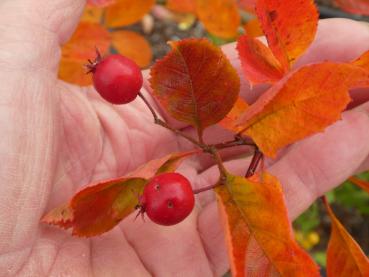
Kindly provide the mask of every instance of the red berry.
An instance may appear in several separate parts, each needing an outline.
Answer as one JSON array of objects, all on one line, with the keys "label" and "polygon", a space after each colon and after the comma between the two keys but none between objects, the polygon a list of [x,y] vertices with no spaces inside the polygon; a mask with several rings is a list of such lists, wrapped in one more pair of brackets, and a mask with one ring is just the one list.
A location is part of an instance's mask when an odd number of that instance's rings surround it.
[{"label": "red berry", "polygon": [[97,53],[97,57],[95,61],[90,63],[88,66],[93,75],[93,82],[95,88],[104,99],[114,104],[125,104],[134,100],[140,91],[143,81],[142,74],[140,69],[135,62],[128,58],[117,54],[108,56],[102,59],[99,53]]},{"label": "red berry", "polygon": [[146,212],[147,216],[154,222],[161,225],[173,225],[178,223],[185,219],[191,212],[194,206],[194,195],[189,180],[182,175],[177,173],[163,173],[153,178],[145,187],[142,195],[140,199],[141,212]]}]

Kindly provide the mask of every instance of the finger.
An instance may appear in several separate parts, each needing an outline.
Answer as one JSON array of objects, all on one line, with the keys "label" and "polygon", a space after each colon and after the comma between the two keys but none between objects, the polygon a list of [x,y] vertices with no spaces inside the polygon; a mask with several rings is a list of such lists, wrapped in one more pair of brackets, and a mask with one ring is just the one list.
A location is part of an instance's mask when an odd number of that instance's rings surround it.
[{"label": "finger", "polygon": [[13,0],[11,1],[3,1],[0,6],[1,17],[0,18],[1,33],[0,44],[0,63],[2,67],[17,68],[34,69],[40,67],[44,67],[56,69],[60,57],[59,45],[64,42],[69,38],[78,22],[81,13],[85,4],[85,0],[57,0],[49,1],[37,0],[33,1],[23,0]]}]

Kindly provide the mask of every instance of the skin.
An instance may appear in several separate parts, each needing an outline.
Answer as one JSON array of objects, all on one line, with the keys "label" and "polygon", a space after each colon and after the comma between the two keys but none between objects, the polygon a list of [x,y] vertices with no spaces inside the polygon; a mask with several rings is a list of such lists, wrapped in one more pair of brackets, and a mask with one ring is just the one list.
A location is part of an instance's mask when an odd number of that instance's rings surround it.
[{"label": "skin", "polygon": [[[116,228],[99,237],[88,239],[74,238],[66,231],[40,224],[39,220],[47,211],[66,201],[83,186],[94,181],[123,175],[141,164],[170,152],[187,149],[188,144],[160,127],[154,126],[149,112],[139,99],[129,105],[118,107],[105,102],[92,90],[68,85],[57,79],[57,70],[60,57],[60,45],[70,37],[77,23],[85,2],[81,0],[3,0],[0,5],[0,77],[1,81],[0,116],[0,150],[2,162],[0,170],[0,276],[121,276],[129,272],[129,276],[220,276],[229,269],[223,235],[213,194],[207,191],[198,197],[195,211],[183,222],[173,227],[163,227],[129,217]],[[369,106],[367,92],[362,90],[353,95],[355,100],[341,120],[320,133],[288,147],[268,168],[282,183],[291,220],[296,218],[319,196],[335,187],[351,175],[369,168]],[[317,39],[299,64],[326,59],[344,61],[354,59],[367,49],[369,38],[369,29],[367,25],[346,20],[328,20],[320,22]],[[181,170],[197,188],[213,184],[217,178],[217,170],[208,159],[197,159],[186,162]],[[225,154],[227,168],[232,172],[242,174],[248,161],[232,160],[235,151]],[[244,79],[241,92],[251,103],[263,88],[257,87],[250,92]],[[230,135],[213,126],[206,133],[207,138],[217,137],[219,141]],[[227,45],[225,50],[236,67],[240,67],[233,45]],[[182,126],[187,133],[194,132],[188,127]]]}]

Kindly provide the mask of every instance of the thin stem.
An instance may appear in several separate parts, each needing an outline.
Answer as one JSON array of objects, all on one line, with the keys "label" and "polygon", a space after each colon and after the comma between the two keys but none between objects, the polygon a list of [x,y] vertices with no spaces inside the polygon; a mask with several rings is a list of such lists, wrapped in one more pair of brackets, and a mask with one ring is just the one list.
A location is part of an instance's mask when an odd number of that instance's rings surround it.
[{"label": "thin stem", "polygon": [[223,162],[219,154],[219,153],[216,148],[212,147],[210,147],[208,151],[213,157],[218,167],[220,174],[220,180],[223,181],[226,179],[227,171],[224,166],[223,163]]},{"label": "thin stem", "polygon": [[238,137],[237,137],[233,140],[224,142],[212,145],[210,145],[210,147],[214,147],[219,150],[232,147],[244,145],[256,147],[256,145],[254,142],[250,141],[246,141],[245,139]]},{"label": "thin stem", "polygon": [[217,184],[207,186],[202,188],[196,189],[193,190],[193,193],[196,194],[206,191],[213,189],[216,187],[221,186],[219,185],[223,185],[220,183],[215,183]]},{"label": "thin stem", "polygon": [[255,151],[252,160],[247,171],[245,175],[246,178],[253,176],[256,171],[257,168],[260,161],[261,160],[263,159],[263,154],[256,146]]},{"label": "thin stem", "polygon": [[140,91],[139,94],[139,96],[144,102],[149,109],[154,119],[154,123],[163,127],[186,139],[195,145],[196,145],[202,149],[205,149],[206,147],[205,145],[199,142],[193,138],[185,134],[181,131],[168,125],[165,121],[161,120],[157,115],[155,111],[148,101],[143,95]]}]

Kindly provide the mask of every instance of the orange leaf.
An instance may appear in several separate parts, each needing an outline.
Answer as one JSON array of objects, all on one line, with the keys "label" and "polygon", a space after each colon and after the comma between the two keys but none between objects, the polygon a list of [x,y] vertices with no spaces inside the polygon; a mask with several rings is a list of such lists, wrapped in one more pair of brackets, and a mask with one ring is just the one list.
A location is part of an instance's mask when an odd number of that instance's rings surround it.
[{"label": "orange leaf", "polygon": [[232,38],[236,37],[238,32],[238,28],[240,25],[240,17],[238,9],[236,0],[197,0],[196,4],[196,8],[197,14],[200,20],[204,25],[207,30],[214,35],[223,38]]},{"label": "orange leaf", "polygon": [[367,70],[369,70],[369,50],[367,51],[363,54],[356,60],[352,63],[355,65],[362,67]]},{"label": "orange leaf", "polygon": [[109,32],[99,25],[95,23],[81,22],[70,40],[62,49],[62,57],[59,69],[59,78],[65,81],[81,85],[89,85],[92,83],[91,76],[87,75],[84,66],[88,59],[92,59],[96,56],[95,47],[96,47],[103,53],[107,52],[111,41]]},{"label": "orange leaf", "polygon": [[197,128],[201,136],[203,129],[218,122],[225,117],[232,108],[237,99],[240,85],[240,81],[236,71],[219,48],[215,46],[205,39],[187,39],[176,42],[171,42],[172,51],[154,65],[151,70],[151,76],[150,81],[154,96],[158,99],[162,106],[176,119],[187,123]]},{"label": "orange leaf", "polygon": [[256,37],[263,36],[264,34],[261,28],[261,26],[259,21],[257,18],[253,18],[253,19],[248,20],[244,26],[243,26],[245,30],[247,35],[251,37]]},{"label": "orange leaf", "polygon": [[347,90],[352,87],[362,86],[364,84],[369,85],[369,73],[360,67],[349,64],[345,64],[326,62],[325,63],[309,65],[301,68],[280,81],[273,86],[252,105],[247,110],[240,118],[238,123],[245,127],[245,131],[254,141],[265,155],[274,157],[279,149],[289,144],[308,136],[321,131],[325,128],[339,119],[342,112],[350,101],[350,97]]},{"label": "orange leaf", "polygon": [[183,13],[195,13],[196,7],[196,0],[167,0],[166,3],[166,7],[171,10],[176,12]]},{"label": "orange leaf", "polygon": [[243,127],[237,125],[237,121],[239,118],[246,110],[249,106],[241,97],[238,97],[238,98],[230,112],[227,114],[225,118],[221,120],[218,124],[224,128],[234,132],[237,133],[243,129]]},{"label": "orange leaf", "polygon": [[349,181],[358,186],[364,190],[369,193],[369,182],[365,181],[353,176],[349,178]]},{"label": "orange leaf", "polygon": [[260,21],[263,30],[268,42],[268,44],[275,56],[280,62],[286,71],[295,61],[308,47],[314,39],[317,27],[318,18],[318,14],[313,0],[290,1],[284,0],[259,0],[256,4],[256,13]]},{"label": "orange leaf", "polygon": [[42,222],[66,228],[73,228],[73,235],[88,237],[98,235],[108,231],[118,224],[124,218],[134,211],[135,207],[138,203],[138,197],[142,192],[147,180],[157,174],[165,172],[172,172],[178,167],[183,159],[199,151],[190,151],[192,152],[177,153],[171,154],[159,159],[150,161],[150,162],[124,177],[103,181],[92,185],[82,190],[73,197],[70,202],[52,210],[42,218]]},{"label": "orange leaf", "polygon": [[350,235],[344,227],[335,216],[326,199],[327,198],[322,198],[325,205],[332,224],[331,230],[331,234],[327,250],[327,277],[362,276],[369,276],[369,260],[354,239]]},{"label": "orange leaf", "polygon": [[129,25],[134,23],[140,20],[144,15],[150,11],[155,2],[154,0],[134,0],[136,1],[128,0],[116,0],[116,4],[110,6],[106,8],[105,20],[108,27],[117,27]]},{"label": "orange leaf", "polygon": [[245,77],[249,80],[251,84],[266,83],[272,83],[277,81],[281,79],[285,72],[278,60],[274,56],[270,49],[257,39],[250,37],[246,35],[242,35],[239,39],[237,43],[237,48],[242,67]]},{"label": "orange leaf", "polygon": [[117,1],[115,0],[88,0],[87,3],[88,5],[92,6],[101,7],[105,7],[113,4]]},{"label": "orange leaf", "polygon": [[163,173],[174,172],[184,159],[192,155],[196,154],[201,151],[197,149],[192,151],[172,153],[165,156],[161,158],[153,160],[139,167],[135,170],[127,175],[129,177],[135,177],[148,179],[154,176]]},{"label": "orange leaf", "polygon": [[269,262],[265,264],[264,272],[269,273],[274,272],[278,273],[282,276],[319,276],[318,268],[313,261],[295,241],[288,215],[283,194],[280,184],[276,178],[268,174],[265,174],[260,178],[264,181],[256,181],[257,177],[252,180],[237,176],[227,175],[226,186],[220,186],[215,189],[221,209],[225,217],[227,240],[230,249],[232,268],[234,276],[245,276],[245,268],[253,268],[250,262],[245,255],[251,248],[250,241],[254,240],[264,253]]},{"label": "orange leaf", "polygon": [[335,0],[334,2],[343,10],[350,13],[364,15],[369,15],[369,1],[367,0]]},{"label": "orange leaf", "polygon": [[86,6],[80,20],[83,22],[96,23],[100,23],[102,18],[103,13],[103,9],[99,8],[100,7]]},{"label": "orange leaf", "polygon": [[111,32],[112,38],[112,44],[115,49],[121,54],[133,60],[142,68],[146,67],[150,64],[152,57],[152,53],[151,48],[149,44],[145,38],[141,35],[135,32],[123,30],[119,31]]}]

